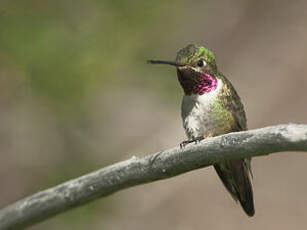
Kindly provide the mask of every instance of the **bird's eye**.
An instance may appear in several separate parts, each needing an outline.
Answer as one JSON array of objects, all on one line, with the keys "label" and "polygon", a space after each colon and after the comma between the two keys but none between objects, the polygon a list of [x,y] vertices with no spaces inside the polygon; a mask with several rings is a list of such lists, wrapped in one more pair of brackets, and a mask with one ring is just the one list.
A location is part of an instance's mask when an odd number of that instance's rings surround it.
[{"label": "bird's eye", "polygon": [[197,62],[197,66],[200,67],[206,66],[207,63],[203,60],[201,59]]}]

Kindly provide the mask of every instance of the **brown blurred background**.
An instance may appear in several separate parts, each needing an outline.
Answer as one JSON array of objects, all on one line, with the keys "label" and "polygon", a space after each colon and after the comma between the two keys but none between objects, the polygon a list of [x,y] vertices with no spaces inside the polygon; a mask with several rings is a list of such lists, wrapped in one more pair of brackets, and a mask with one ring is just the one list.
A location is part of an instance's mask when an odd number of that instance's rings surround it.
[{"label": "brown blurred background", "polygon": [[[222,1],[163,1],[73,0],[24,0],[14,1],[2,0],[0,6],[0,207],[4,207],[13,201],[102,167],[135,155],[140,156],[177,145],[185,138],[180,116],[180,106],[182,93],[173,68],[147,65],[146,58],[174,59],[177,50],[189,43],[205,44],[216,53],[219,68],[232,81],[244,102],[248,118],[249,129],[289,122],[307,123],[307,45],[307,1],[254,1],[250,0]],[[193,230],[212,229],[306,229],[307,211],[306,153],[283,153],[253,159],[256,217],[248,218],[225,190],[212,168],[199,170],[167,180],[128,189],[52,218],[31,228],[35,230],[42,229],[129,229],[133,230],[152,229]]]}]

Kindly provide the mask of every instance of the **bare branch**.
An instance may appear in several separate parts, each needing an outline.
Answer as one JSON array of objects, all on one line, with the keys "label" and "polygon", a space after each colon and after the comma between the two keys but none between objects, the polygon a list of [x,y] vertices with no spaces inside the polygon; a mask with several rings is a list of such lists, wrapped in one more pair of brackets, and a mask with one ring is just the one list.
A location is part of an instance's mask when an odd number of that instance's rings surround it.
[{"label": "bare branch", "polygon": [[109,195],[119,190],[141,184],[172,177],[186,172],[211,165],[222,160],[229,159],[252,157],[265,155],[276,152],[289,151],[307,151],[307,125],[288,124],[228,134],[204,140],[197,145],[191,144],[182,149],[178,147],[163,151],[141,158],[133,157],[128,160],[120,162],[46,190],[42,191],[18,201],[0,210],[0,229],[17,229],[26,227],[60,213],[98,198]]}]

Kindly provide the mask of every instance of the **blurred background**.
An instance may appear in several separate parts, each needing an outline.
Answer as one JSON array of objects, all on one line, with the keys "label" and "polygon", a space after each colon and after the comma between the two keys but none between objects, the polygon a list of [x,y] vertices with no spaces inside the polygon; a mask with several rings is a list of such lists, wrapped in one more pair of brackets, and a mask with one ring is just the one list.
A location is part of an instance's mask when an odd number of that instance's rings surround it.
[{"label": "blurred background", "polygon": [[[307,123],[307,45],[307,2],[239,0],[229,1],[163,1],[73,0],[20,0],[16,1],[2,0],[0,6],[0,208],[31,194],[132,156],[141,156],[178,145],[185,137],[180,118],[180,109],[182,90],[177,82],[175,69],[165,66],[146,65],[147,58],[174,59],[178,49],[190,43],[196,43],[208,46],[215,52],[219,69],[232,81],[241,97],[246,109],[250,129],[290,122]],[[254,159],[253,163],[256,216],[249,219],[226,191],[211,167],[195,171],[170,179],[128,189],[57,216],[30,228],[34,230],[43,229],[134,229],[174,229],[178,230],[195,229],[291,229],[305,229],[307,213],[306,153],[284,153]]]}]

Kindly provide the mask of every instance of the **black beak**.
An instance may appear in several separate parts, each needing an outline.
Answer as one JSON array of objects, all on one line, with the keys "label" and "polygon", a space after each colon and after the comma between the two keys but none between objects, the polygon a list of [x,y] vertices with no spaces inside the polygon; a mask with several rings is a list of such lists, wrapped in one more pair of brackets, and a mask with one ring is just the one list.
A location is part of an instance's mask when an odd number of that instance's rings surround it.
[{"label": "black beak", "polygon": [[177,67],[184,66],[184,64],[175,62],[173,61],[156,60],[155,60],[148,60],[147,62],[151,64],[165,64],[175,66]]}]

